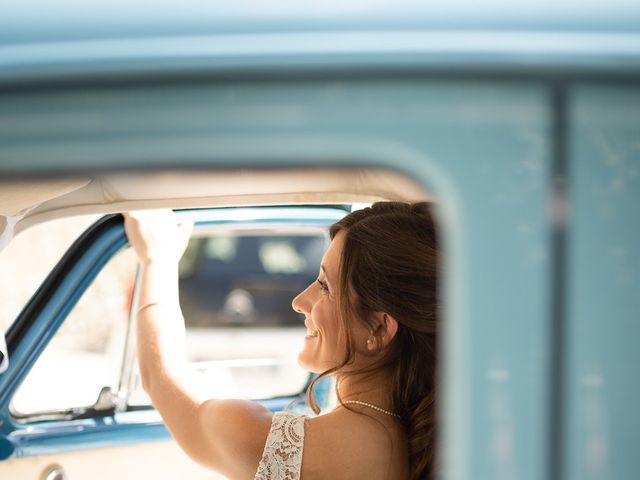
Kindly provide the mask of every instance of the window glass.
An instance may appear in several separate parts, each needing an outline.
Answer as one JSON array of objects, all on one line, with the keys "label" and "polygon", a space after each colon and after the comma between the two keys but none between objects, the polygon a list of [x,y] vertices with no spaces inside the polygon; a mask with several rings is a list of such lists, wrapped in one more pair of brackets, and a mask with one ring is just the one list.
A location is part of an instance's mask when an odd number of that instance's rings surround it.
[{"label": "window glass", "polygon": [[[279,229],[274,227],[255,230],[199,230],[191,240],[180,265],[180,295],[187,331],[187,355],[195,370],[204,376],[203,383],[209,386],[211,396],[257,399],[298,394],[308,381],[309,374],[298,366],[297,358],[305,333],[303,318],[291,308],[291,300],[317,278],[320,261],[329,241],[325,230],[320,228]],[[137,370],[131,378],[122,378],[126,333],[137,264],[133,250],[126,249],[111,259],[82,296],[15,394],[11,407],[16,415],[40,413],[94,405],[102,388],[109,387],[115,392],[123,381],[128,384],[121,394],[128,392],[128,404],[132,406],[150,405],[150,401],[141,387]],[[70,244],[94,218],[55,227],[69,232],[48,254],[54,261],[43,262],[48,270],[35,270],[31,275],[41,281]],[[50,230],[32,232],[32,244],[20,248],[23,255],[33,250],[35,256],[43,236],[49,235]],[[38,282],[24,291],[23,305],[38,287]]]},{"label": "window glass", "polygon": [[85,292],[37,361],[16,393],[12,402],[12,410],[19,414],[26,414],[94,405],[103,387],[111,387],[113,391],[117,390],[122,363],[132,288],[134,283],[136,264],[134,253],[128,249],[116,255],[103,269]]}]

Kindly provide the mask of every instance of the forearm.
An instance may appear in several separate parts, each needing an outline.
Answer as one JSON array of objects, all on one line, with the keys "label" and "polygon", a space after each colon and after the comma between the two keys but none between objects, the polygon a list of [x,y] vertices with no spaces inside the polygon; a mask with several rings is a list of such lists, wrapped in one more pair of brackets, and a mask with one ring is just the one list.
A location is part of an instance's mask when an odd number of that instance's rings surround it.
[{"label": "forearm", "polygon": [[185,327],[179,304],[178,287],[178,267],[177,262],[160,262],[149,262],[144,268],[141,281],[140,291],[139,310],[137,316],[137,349],[141,375],[144,389],[148,390],[152,382],[161,380],[168,375],[178,375],[186,369],[185,340]]}]

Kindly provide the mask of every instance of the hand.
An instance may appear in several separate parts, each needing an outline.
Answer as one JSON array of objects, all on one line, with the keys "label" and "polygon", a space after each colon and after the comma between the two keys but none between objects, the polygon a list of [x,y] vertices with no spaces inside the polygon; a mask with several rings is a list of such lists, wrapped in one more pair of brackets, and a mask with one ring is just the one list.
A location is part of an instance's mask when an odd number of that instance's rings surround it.
[{"label": "hand", "polygon": [[153,262],[178,262],[184,253],[193,228],[193,219],[188,217],[179,225],[174,211],[168,210],[151,210],[127,212],[123,213],[125,220],[125,229],[130,243],[137,255],[140,262],[146,266]]}]

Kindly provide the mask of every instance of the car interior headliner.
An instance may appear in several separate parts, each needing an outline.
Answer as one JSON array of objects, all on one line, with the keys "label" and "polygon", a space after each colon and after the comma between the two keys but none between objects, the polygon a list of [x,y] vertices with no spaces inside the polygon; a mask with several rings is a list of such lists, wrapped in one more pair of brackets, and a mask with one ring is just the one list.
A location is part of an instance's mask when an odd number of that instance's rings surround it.
[{"label": "car interior headliner", "polygon": [[32,225],[57,218],[92,213],[114,213],[129,210],[153,208],[183,208],[227,206],[358,203],[366,203],[381,200],[401,200],[406,201],[429,200],[430,196],[421,186],[399,173],[380,169],[288,169],[205,171],[181,170],[122,172],[88,176],[28,179],[0,180],[0,248],[4,247],[16,233]]}]

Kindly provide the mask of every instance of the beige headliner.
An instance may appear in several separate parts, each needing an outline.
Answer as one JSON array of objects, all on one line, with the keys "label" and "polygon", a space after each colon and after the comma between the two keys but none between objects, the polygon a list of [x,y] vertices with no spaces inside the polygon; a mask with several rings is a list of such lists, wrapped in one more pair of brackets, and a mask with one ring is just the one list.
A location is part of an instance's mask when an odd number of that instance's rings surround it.
[{"label": "beige headliner", "polygon": [[215,206],[283,204],[363,203],[381,200],[429,200],[429,196],[421,186],[406,177],[394,172],[377,169],[308,169],[288,170],[250,170],[143,172],[111,174],[94,177],[0,181],[0,228],[5,236],[9,233],[14,234],[31,225],[56,218],[91,213],[112,213],[128,210],[165,207],[180,208]]}]

